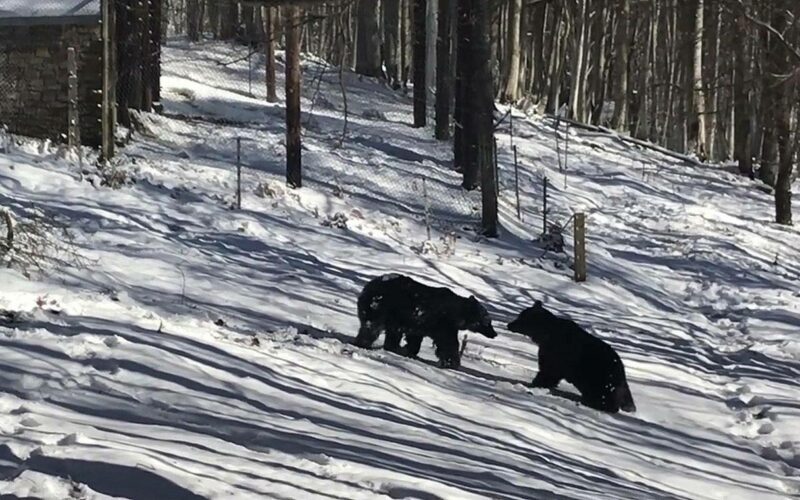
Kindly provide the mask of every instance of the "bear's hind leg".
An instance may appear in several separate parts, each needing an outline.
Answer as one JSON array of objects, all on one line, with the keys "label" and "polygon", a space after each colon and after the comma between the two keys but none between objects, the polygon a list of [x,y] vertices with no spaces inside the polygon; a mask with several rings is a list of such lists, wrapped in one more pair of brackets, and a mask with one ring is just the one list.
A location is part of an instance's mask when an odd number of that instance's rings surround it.
[{"label": "bear's hind leg", "polygon": [[588,393],[586,394],[582,394],[581,401],[583,405],[593,409],[606,412],[615,413],[619,411],[619,407],[614,402],[610,394],[602,395],[604,394],[598,394]]},{"label": "bear's hind leg", "polygon": [[434,342],[436,346],[435,354],[439,360],[439,365],[443,368],[458,368],[460,365],[460,356],[459,347],[458,330],[442,332],[434,336]]}]

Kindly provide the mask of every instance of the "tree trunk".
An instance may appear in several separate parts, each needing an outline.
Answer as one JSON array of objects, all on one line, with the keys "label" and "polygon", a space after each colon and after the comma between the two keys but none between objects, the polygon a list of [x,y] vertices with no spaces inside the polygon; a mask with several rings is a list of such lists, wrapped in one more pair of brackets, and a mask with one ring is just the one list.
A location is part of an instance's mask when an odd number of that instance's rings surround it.
[{"label": "tree trunk", "polygon": [[200,37],[201,22],[200,15],[200,5],[199,0],[187,0],[186,7],[187,33],[189,40],[195,42],[199,41]]},{"label": "tree trunk", "polygon": [[521,50],[521,39],[520,35],[522,22],[522,0],[510,0],[509,5],[509,28],[508,33],[506,74],[505,79],[506,85],[501,98],[501,102],[512,103],[517,101],[519,97],[519,85]]},{"label": "tree trunk", "polygon": [[382,5],[384,37],[384,57],[388,80],[395,90],[400,88],[400,82],[401,78],[399,69],[400,65],[399,59],[400,53],[400,0],[383,0]]},{"label": "tree trunk", "polygon": [[414,120],[414,127],[425,127],[426,123],[427,105],[426,72],[426,7],[426,0],[411,0],[413,3],[413,46]]},{"label": "tree trunk", "polygon": [[[792,225],[791,189],[793,164],[795,151],[792,142],[791,124],[793,109],[797,104],[791,79],[786,77],[795,69],[790,60],[789,49],[783,44],[774,39],[770,44],[770,51],[768,55],[770,72],[772,76],[775,108],[774,120],[779,163],[775,189],[776,223],[787,225]],[[790,5],[788,0],[781,0],[776,2],[771,25],[778,33],[784,33],[791,20]]]},{"label": "tree trunk", "polygon": [[628,73],[629,37],[630,0],[617,0],[617,27],[615,35],[615,44],[614,91],[615,107],[611,126],[616,130],[621,132],[627,129],[628,122],[627,118],[628,112]]},{"label": "tree trunk", "polygon": [[576,15],[574,20],[575,44],[573,53],[574,61],[572,73],[570,104],[571,116],[576,120],[582,122],[586,121],[584,114],[585,90],[586,75],[585,74],[585,63],[587,28],[588,23],[587,8],[588,0],[578,0]]},{"label": "tree trunk", "polygon": [[206,3],[206,7],[208,18],[208,22],[214,39],[220,38],[220,10],[221,10],[219,2],[214,0],[211,0]]},{"label": "tree trunk", "polygon": [[436,59],[437,53],[437,38],[436,34],[438,30],[437,21],[437,8],[438,0],[426,0],[426,22],[425,26],[426,32],[426,68],[425,73],[426,103],[435,103],[436,73],[437,63]]},{"label": "tree trunk", "polygon": [[695,13],[694,34],[693,81],[695,112],[695,116],[697,124],[697,130],[695,146],[695,154],[704,162],[708,157],[707,130],[707,118],[706,95],[705,86],[703,80],[703,41],[704,19],[704,0],[696,0],[697,4]]},{"label": "tree trunk", "polygon": [[[230,40],[235,39],[238,22],[238,5],[232,0],[223,0],[220,4],[219,12],[220,16],[220,38],[223,40]],[[211,0],[213,4],[215,0]]]},{"label": "tree trunk", "polygon": [[356,54],[356,65],[355,69],[356,73],[370,77],[382,77],[381,61],[378,11],[375,0],[358,0],[357,23]]},{"label": "tree trunk", "polygon": [[[735,156],[738,163],[740,173],[754,179],[752,160],[751,116],[752,112],[750,100],[751,84],[749,46],[751,33],[748,26],[749,21],[742,14],[734,19],[736,34],[734,41],[735,47],[734,91],[735,99]],[[745,2],[744,8],[748,7]]]},{"label": "tree trunk", "polygon": [[463,172],[462,187],[467,190],[473,190],[478,187],[480,174],[475,156],[472,152],[477,139],[475,135],[475,128],[472,124],[475,117],[472,107],[473,66],[474,61],[472,52],[473,28],[474,24],[472,6],[472,0],[456,0],[458,4],[457,47],[456,105],[455,114],[456,125],[454,143],[455,169]]},{"label": "tree trunk", "polygon": [[275,14],[273,8],[266,6],[265,25],[265,46],[266,68],[266,79],[267,101],[271,103],[277,102],[276,71],[275,49],[277,32],[275,20]]},{"label": "tree trunk", "polygon": [[450,2],[458,0],[439,0],[438,5],[439,11],[438,15],[437,44],[437,63],[438,67],[436,73],[437,78],[435,108],[435,116],[436,124],[435,137],[439,140],[447,140],[450,136],[450,104],[452,96],[452,86],[450,66],[451,36],[451,7]]},{"label": "tree trunk", "polygon": [[301,20],[299,7],[286,7],[285,15],[286,31],[286,120],[287,136],[286,140],[287,154],[287,185],[292,188],[300,188],[302,184],[301,149],[301,110],[300,106],[301,88],[300,46],[301,36]]},{"label": "tree trunk", "polygon": [[490,32],[490,10],[485,0],[472,0],[472,26],[471,55],[473,62],[473,92],[471,96],[475,118],[472,124],[477,135],[476,154],[481,180],[482,202],[482,234],[487,237],[498,237],[498,205],[496,185],[497,181],[494,165],[494,120],[493,116],[494,104],[494,94],[492,72],[490,66],[491,43],[489,38]]}]

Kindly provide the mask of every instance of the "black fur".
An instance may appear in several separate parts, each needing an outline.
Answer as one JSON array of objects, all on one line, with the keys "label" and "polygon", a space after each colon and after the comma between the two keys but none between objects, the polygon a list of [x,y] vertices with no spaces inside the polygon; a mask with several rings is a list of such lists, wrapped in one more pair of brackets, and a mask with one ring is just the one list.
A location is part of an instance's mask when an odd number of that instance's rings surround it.
[{"label": "black fur", "polygon": [[[384,349],[411,357],[417,356],[424,336],[432,338],[436,346],[436,354],[442,367],[455,368],[460,365],[459,330],[471,330],[493,339],[496,335],[486,310],[474,297],[464,298],[445,288],[431,287],[420,283],[408,277],[395,274],[389,274],[369,281],[358,298],[358,313],[360,328],[355,344],[360,347],[370,347],[381,334],[385,334]],[[406,344],[401,349],[400,342],[405,335]]]},{"label": "black fur", "polygon": [[539,346],[539,371],[532,383],[533,387],[555,388],[562,379],[574,385],[581,393],[583,404],[596,409],[612,412],[624,411],[633,412],[636,408],[626,379],[624,365],[615,350],[604,341],[588,333],[572,320],[557,317],[543,307],[541,302],[537,301],[534,306],[523,311],[516,320],[508,324],[508,330],[526,335]]}]

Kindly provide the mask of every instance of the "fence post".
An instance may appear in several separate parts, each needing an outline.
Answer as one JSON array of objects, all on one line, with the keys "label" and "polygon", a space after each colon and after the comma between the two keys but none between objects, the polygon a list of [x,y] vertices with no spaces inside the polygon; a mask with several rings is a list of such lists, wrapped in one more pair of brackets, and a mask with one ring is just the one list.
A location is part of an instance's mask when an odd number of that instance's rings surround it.
[{"label": "fence post", "polygon": [[585,239],[585,214],[582,212],[575,214],[574,223],[574,279],[577,283],[586,281],[587,273],[586,248]]},{"label": "fence post", "polygon": [[564,166],[564,188],[567,189],[567,182],[568,162],[569,142],[570,140],[569,135],[570,125],[569,121],[566,121],[565,130],[565,143]]},{"label": "fence post", "polygon": [[68,87],[68,128],[67,133],[68,145],[70,149],[75,149],[80,147],[78,100],[78,84],[76,50],[71,46],[67,50]]},{"label": "fence post", "polygon": [[430,213],[429,200],[427,192],[427,185],[426,178],[423,176],[422,180],[425,216],[426,229],[427,233],[427,239],[430,240],[431,236]]},{"label": "fence post", "polygon": [[516,201],[517,215],[519,220],[522,221],[521,214],[520,198],[519,181],[518,156],[516,144],[513,147],[514,161],[515,183]]},{"label": "fence post", "polygon": [[547,214],[548,210],[547,205],[548,196],[547,192],[548,188],[548,178],[545,176],[543,180],[543,234],[547,234]]},{"label": "fence post", "polygon": [[513,149],[514,147],[514,139],[513,118],[513,109],[512,109],[509,114],[509,129],[510,145]]},{"label": "fence post", "polygon": [[236,157],[237,179],[237,209],[241,210],[242,206],[241,205],[241,137],[237,137],[236,140],[237,150]]},{"label": "fence post", "polygon": [[248,47],[248,83],[249,89],[248,93],[249,97],[254,97],[253,92],[252,86],[253,78],[253,68],[252,59],[253,51],[251,47]]},{"label": "fence post", "polygon": [[114,143],[116,122],[114,109],[116,92],[115,87],[115,78],[112,74],[112,59],[113,55],[112,32],[114,21],[113,0],[102,0],[101,6],[102,10],[102,42],[103,48],[102,65],[101,128],[102,132],[101,149],[102,159],[108,161],[114,156]]}]

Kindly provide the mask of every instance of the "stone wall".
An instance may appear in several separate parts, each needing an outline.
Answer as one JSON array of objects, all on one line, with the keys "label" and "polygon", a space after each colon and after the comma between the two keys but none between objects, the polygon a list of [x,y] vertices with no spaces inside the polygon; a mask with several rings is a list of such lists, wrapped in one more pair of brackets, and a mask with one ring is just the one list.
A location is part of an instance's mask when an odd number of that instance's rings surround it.
[{"label": "stone wall", "polygon": [[12,133],[61,141],[66,141],[68,114],[68,82],[67,47],[75,47],[78,65],[79,105],[79,119],[82,144],[95,147],[100,146],[102,134],[101,118],[102,88],[102,44],[100,23],[79,25],[44,25],[0,26],[0,125],[6,125]]}]

